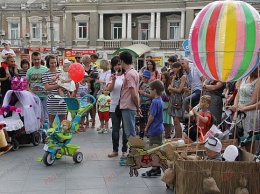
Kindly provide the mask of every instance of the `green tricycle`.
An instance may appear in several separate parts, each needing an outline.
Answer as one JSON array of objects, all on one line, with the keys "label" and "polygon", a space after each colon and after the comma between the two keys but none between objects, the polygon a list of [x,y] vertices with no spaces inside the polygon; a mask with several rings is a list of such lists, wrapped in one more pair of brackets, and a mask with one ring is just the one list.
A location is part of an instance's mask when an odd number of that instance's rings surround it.
[{"label": "green tricycle", "polygon": [[73,161],[76,163],[80,163],[83,159],[83,153],[76,151],[81,147],[73,144],[69,144],[73,136],[73,132],[77,131],[79,127],[79,123],[81,118],[83,114],[90,110],[96,102],[96,99],[92,95],[86,94],[79,100],[75,98],[63,98],[66,103],[67,107],[67,111],[71,114],[72,121],[65,121],[60,123],[59,117],[56,114],[52,127],[47,130],[47,134],[46,143],[43,148],[45,152],[42,158],[38,158],[38,162],[43,162],[46,166],[50,166],[54,163],[55,159],[59,159],[64,155],[73,157]]}]

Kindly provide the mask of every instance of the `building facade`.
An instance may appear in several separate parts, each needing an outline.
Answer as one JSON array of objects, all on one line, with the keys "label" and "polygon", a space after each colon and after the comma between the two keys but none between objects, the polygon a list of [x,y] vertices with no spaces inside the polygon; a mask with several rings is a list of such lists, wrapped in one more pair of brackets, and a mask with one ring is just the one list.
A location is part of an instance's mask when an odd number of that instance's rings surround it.
[{"label": "building facade", "polygon": [[[40,51],[44,56],[50,53],[53,44],[60,59],[69,58],[73,58],[75,52],[80,51],[86,54],[98,53],[100,58],[111,59],[113,53],[116,49],[129,46],[135,44],[144,44],[151,47],[151,52],[138,57],[142,67],[144,55],[152,55],[156,61],[158,65],[163,65],[167,60],[170,55],[178,54],[180,57],[186,55],[182,45],[184,40],[188,38],[191,25],[198,12],[206,5],[213,1],[195,0],[112,0],[68,0],[64,1],[56,0],[52,0],[53,6],[53,19],[50,15],[50,7],[49,2],[38,0],[27,5],[28,1],[14,0],[12,3],[1,4],[1,29],[0,34],[3,39],[9,39],[12,43],[12,45],[20,58],[25,53],[29,51]],[[51,44],[51,36],[50,25],[51,21],[53,22],[54,34],[54,42]],[[250,3],[258,10],[260,10],[260,2],[252,0]]]}]

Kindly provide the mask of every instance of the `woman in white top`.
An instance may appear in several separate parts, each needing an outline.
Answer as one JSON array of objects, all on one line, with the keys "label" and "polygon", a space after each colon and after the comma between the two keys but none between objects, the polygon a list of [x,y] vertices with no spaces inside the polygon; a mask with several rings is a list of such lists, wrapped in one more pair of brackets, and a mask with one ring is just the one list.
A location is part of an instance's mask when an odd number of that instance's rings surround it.
[{"label": "woman in white top", "polygon": [[[107,85],[109,89],[111,98],[110,109],[111,118],[112,122],[112,134],[113,150],[109,155],[108,153],[108,157],[114,157],[118,156],[119,140],[120,135],[119,130],[120,132],[122,118],[121,117],[117,117],[115,113],[115,109],[119,102],[122,84],[123,84],[124,74],[121,63],[120,64],[120,59],[117,55],[111,59],[111,70],[112,76],[111,74],[110,79],[107,84]],[[127,139],[124,131],[123,129],[122,142],[123,143],[122,150],[122,157],[126,156],[127,152]]]},{"label": "woman in white top", "polygon": [[100,85],[99,89],[100,88],[98,93],[101,94],[101,93],[104,88],[104,87],[109,80],[111,75],[110,65],[108,61],[106,60],[101,60],[100,63],[100,71],[98,80],[96,81],[97,82],[95,83]]}]

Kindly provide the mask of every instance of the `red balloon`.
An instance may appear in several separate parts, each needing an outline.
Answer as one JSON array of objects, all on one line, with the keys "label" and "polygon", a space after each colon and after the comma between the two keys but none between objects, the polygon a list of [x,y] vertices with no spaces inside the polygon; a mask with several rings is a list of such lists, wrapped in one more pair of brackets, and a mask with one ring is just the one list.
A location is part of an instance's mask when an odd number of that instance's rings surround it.
[{"label": "red balloon", "polygon": [[77,63],[74,63],[70,65],[68,71],[69,77],[75,82],[80,82],[83,78],[85,74],[85,72],[84,68],[81,64]]}]

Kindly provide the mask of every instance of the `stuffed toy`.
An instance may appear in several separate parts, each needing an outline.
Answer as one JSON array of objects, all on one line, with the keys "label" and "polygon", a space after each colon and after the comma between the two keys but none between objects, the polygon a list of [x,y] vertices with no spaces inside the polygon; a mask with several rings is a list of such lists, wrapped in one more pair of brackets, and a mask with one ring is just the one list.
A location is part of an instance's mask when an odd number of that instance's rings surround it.
[{"label": "stuffed toy", "polygon": [[66,134],[71,132],[71,126],[72,128],[71,122],[67,120],[63,120],[61,123],[61,132],[64,134]]},{"label": "stuffed toy", "polygon": [[10,150],[11,148],[12,147],[8,145],[6,139],[6,137],[4,131],[4,127],[5,127],[7,126],[3,123],[0,123],[0,156],[2,151],[4,153]]}]

